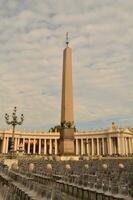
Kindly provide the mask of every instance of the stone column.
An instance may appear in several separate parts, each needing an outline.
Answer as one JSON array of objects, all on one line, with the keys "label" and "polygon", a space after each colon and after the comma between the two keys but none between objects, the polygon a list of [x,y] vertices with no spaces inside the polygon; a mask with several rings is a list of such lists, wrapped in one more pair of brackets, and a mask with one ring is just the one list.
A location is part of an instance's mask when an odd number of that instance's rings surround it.
[{"label": "stone column", "polygon": [[125,154],[126,156],[126,147],[125,140],[125,136],[124,139],[124,144]]},{"label": "stone column", "polygon": [[29,137],[28,144],[28,154],[30,154],[30,139]]},{"label": "stone column", "polygon": [[128,151],[127,142],[127,138],[125,136],[124,140],[125,144],[125,154],[128,155]]},{"label": "stone column", "polygon": [[45,156],[47,152],[47,148],[46,139],[44,139],[44,154]]},{"label": "stone column", "polygon": [[25,138],[23,138],[23,149],[25,153]]},{"label": "stone column", "polygon": [[20,138],[18,138],[17,141],[17,149],[15,150],[19,150]]},{"label": "stone column", "polygon": [[37,153],[36,152],[36,140],[34,138],[33,147],[33,154]]},{"label": "stone column", "polygon": [[55,139],[55,155],[57,155],[57,139]]},{"label": "stone column", "polygon": [[133,137],[131,138],[132,148],[132,154],[133,152]]},{"label": "stone column", "polygon": [[103,156],[105,153],[104,142],[104,138],[102,138],[102,152]]},{"label": "stone column", "polygon": [[129,136],[129,145],[130,153],[132,153],[132,149],[131,138]]},{"label": "stone column", "polygon": [[99,138],[97,138],[97,155],[99,155]]},{"label": "stone column", "polygon": [[90,142],[90,138],[88,138],[88,155],[91,155],[91,151]]},{"label": "stone column", "polygon": [[131,153],[133,153],[132,142],[132,136],[130,139],[131,151]]},{"label": "stone column", "polygon": [[89,155],[89,142],[87,137],[86,141],[87,147],[87,155]]},{"label": "stone column", "polygon": [[39,139],[39,144],[38,153],[40,156],[41,152],[41,139]]},{"label": "stone column", "polygon": [[91,142],[91,146],[92,148],[91,153],[93,157],[94,154],[94,142],[92,137]]},{"label": "stone column", "polygon": [[2,153],[5,153],[6,141],[6,137],[4,135],[3,140],[2,149]]},{"label": "stone column", "polygon": [[78,139],[76,139],[76,155],[79,155],[79,148],[78,143]]},{"label": "stone column", "polygon": [[50,139],[50,141],[49,146],[50,144],[49,150],[49,154],[52,155],[52,139]]},{"label": "stone column", "polygon": [[128,150],[128,154],[130,154],[130,146],[129,141],[129,137],[127,137],[127,142]]},{"label": "stone column", "polygon": [[118,154],[122,155],[121,154],[121,144],[119,134],[117,137],[117,144]]},{"label": "stone column", "polygon": [[8,153],[8,148],[9,142],[9,138],[7,136],[6,141],[6,153]]},{"label": "stone column", "polygon": [[122,134],[121,139],[121,154],[124,155],[125,155],[125,147],[124,140],[124,136]]},{"label": "stone column", "polygon": [[81,139],[81,155],[83,155],[83,139]]},{"label": "stone column", "polygon": [[108,137],[108,154],[111,155],[112,155],[112,144],[111,137]]}]

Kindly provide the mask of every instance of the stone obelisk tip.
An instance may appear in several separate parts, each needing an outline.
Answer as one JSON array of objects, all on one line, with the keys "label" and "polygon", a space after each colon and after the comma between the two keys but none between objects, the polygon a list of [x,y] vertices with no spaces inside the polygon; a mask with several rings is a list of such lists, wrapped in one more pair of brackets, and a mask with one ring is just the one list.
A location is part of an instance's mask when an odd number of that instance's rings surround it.
[{"label": "stone obelisk tip", "polygon": [[69,41],[68,32],[66,32],[66,47],[68,47]]}]

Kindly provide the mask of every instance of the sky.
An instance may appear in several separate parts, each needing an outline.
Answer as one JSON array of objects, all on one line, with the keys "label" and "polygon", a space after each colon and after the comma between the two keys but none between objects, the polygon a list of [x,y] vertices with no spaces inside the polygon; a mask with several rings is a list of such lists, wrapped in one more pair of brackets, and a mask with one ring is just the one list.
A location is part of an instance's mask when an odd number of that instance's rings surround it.
[{"label": "sky", "polygon": [[60,124],[61,102],[62,66],[63,58],[63,50],[65,47],[65,34],[69,31],[70,44],[68,45],[72,48],[73,54],[73,79],[74,101],[74,118],[77,129],[82,130],[86,130],[110,127],[112,121],[116,122],[119,126],[125,127],[126,126],[133,127],[133,0],[50,0],[0,0],[0,123],[0,129],[4,129],[8,126],[5,121],[4,116],[5,113],[12,114],[13,107],[17,105],[17,115],[24,114],[25,118],[23,125],[17,129],[31,131],[48,131],[50,127]]}]

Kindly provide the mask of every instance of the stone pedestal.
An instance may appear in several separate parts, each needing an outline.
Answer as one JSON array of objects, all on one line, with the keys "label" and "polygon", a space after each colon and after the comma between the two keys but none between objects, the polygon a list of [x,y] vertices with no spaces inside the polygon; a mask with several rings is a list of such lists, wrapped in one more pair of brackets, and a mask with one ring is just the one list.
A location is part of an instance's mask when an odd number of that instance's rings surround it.
[{"label": "stone pedestal", "polygon": [[74,142],[74,129],[72,128],[63,128],[60,133],[60,138],[59,149],[60,155],[75,155]]}]

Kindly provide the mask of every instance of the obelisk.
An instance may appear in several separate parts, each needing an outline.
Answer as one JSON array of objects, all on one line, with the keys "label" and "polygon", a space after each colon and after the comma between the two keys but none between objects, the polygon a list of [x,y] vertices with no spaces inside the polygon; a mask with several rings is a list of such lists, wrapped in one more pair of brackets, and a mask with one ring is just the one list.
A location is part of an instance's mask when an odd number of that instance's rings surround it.
[{"label": "obelisk", "polygon": [[64,49],[63,56],[63,64],[62,83],[62,94],[61,113],[61,122],[60,141],[60,150],[59,150],[61,155],[74,155],[74,126],[73,107],[73,93],[72,74],[72,51],[70,47],[67,45],[69,44],[68,37],[68,32],[66,35],[66,48]]}]

